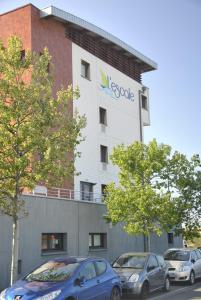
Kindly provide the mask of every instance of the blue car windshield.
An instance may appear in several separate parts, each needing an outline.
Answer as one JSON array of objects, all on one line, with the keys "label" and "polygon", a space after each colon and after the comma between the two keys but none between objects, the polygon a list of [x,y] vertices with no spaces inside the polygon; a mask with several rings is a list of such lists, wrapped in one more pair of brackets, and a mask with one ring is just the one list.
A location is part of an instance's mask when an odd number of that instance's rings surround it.
[{"label": "blue car windshield", "polygon": [[190,257],[190,253],[189,251],[177,250],[172,250],[167,252],[166,252],[164,256],[164,259],[167,260],[182,261],[188,261]]},{"label": "blue car windshield", "polygon": [[79,265],[79,263],[77,262],[50,261],[42,265],[27,276],[26,275],[25,280],[30,281],[52,282],[57,282],[66,280],[70,278],[75,270]]},{"label": "blue car windshield", "polygon": [[113,267],[116,268],[128,268],[143,269],[145,264],[146,258],[146,256],[136,255],[122,255],[113,263]]}]

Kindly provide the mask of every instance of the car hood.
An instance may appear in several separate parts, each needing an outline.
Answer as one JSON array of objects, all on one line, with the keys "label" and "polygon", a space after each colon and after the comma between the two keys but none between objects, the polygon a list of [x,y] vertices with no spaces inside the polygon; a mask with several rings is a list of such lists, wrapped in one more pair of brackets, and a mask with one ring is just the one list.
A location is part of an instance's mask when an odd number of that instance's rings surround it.
[{"label": "car hood", "polygon": [[187,261],[179,261],[169,260],[165,260],[167,264],[168,268],[172,268],[179,269],[181,267],[189,265],[189,262]]},{"label": "car hood", "polygon": [[62,282],[45,282],[33,281],[29,282],[24,280],[18,280],[14,285],[7,289],[7,292],[11,298],[13,300],[16,295],[21,296],[26,296],[27,299],[35,299],[40,296],[55,290],[60,289],[63,287],[64,283]]},{"label": "car hood", "polygon": [[115,268],[113,269],[117,272],[121,279],[121,281],[126,281],[134,274],[138,274],[142,272],[142,269],[126,268]]}]

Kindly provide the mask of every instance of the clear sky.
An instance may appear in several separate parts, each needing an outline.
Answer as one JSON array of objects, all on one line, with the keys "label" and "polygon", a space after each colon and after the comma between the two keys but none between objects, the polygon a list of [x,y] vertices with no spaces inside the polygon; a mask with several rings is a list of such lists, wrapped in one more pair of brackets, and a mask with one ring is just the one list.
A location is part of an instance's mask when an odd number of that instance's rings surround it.
[{"label": "clear sky", "polygon": [[[201,154],[201,43],[201,0],[84,0],[32,0],[32,4],[40,8],[42,8],[52,5],[67,11],[92,23],[111,33],[153,60],[158,63],[158,70],[143,75],[143,83],[150,88],[151,127],[145,129],[145,143],[155,137],[160,142],[170,144],[174,149],[182,152],[188,155],[195,153]],[[0,13],[10,10],[28,3],[26,0],[0,0]]]}]

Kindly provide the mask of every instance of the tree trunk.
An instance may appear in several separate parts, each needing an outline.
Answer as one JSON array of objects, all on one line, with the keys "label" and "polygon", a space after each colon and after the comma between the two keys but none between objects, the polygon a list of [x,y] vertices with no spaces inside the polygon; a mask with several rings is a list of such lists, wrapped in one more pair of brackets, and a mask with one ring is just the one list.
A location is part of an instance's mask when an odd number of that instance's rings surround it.
[{"label": "tree trunk", "polygon": [[19,238],[19,222],[17,217],[13,217],[13,224],[12,241],[12,254],[11,267],[10,282],[11,286],[17,279],[18,273],[18,256]]}]

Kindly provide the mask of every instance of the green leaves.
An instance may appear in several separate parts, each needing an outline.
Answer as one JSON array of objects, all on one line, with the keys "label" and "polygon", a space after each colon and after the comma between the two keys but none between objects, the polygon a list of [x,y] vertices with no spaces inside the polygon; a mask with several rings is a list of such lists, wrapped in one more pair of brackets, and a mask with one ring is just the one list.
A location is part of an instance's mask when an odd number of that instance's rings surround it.
[{"label": "green leaves", "polygon": [[135,142],[127,147],[120,145],[115,148],[111,157],[113,164],[119,167],[119,185],[117,188],[113,183],[107,186],[107,196],[105,201],[108,208],[108,213],[106,219],[114,223],[121,222],[124,224],[125,231],[131,234],[141,234],[148,235],[153,232],[159,235],[164,231],[168,231],[174,229],[177,235],[181,233],[185,236],[186,233],[197,234],[199,227],[200,229],[201,209],[200,194],[201,182],[200,161],[199,156],[195,155],[189,161],[184,154],[177,152],[172,154],[170,145],[159,144],[154,140],[147,145],[143,144],[139,142]]},{"label": "green leaves", "polygon": [[52,95],[53,79],[51,73],[47,72],[51,62],[51,56],[46,48],[41,56],[28,50],[24,54],[22,42],[19,38],[14,36],[9,39],[7,48],[4,48],[2,43],[0,43],[0,209],[7,214],[11,215],[20,213],[22,209],[21,205],[16,205],[16,201],[21,202],[18,197],[24,188],[32,188],[40,181],[47,185],[52,185],[56,186],[63,183],[67,178],[71,178],[75,174],[74,161],[78,154],[76,150],[77,145],[83,140],[81,133],[81,129],[85,126],[86,122],[85,118],[76,113],[73,116],[72,109],[72,101],[80,96],[78,88],[74,90],[71,85],[65,90],[62,86],[55,99]]}]

